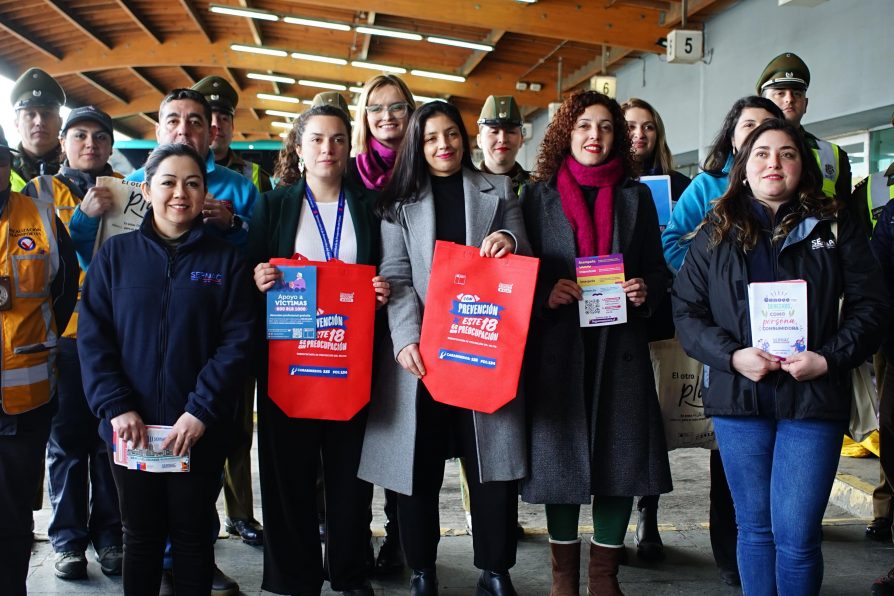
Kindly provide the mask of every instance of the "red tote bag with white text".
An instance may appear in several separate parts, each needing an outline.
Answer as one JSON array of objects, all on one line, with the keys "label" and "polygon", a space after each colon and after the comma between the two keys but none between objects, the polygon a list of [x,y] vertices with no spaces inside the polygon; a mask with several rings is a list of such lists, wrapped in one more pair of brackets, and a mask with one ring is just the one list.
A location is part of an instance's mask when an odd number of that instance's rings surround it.
[{"label": "red tote bag with white text", "polygon": [[529,324],[539,259],[512,255],[501,258],[480,257],[479,248],[438,241],[435,248],[421,331],[420,350],[426,372],[422,380],[434,399],[439,402],[486,413],[493,413],[516,397]]},{"label": "red tote bag with white text", "polygon": [[312,340],[269,340],[268,395],[287,416],[294,418],[349,420],[369,402],[372,371],[372,356],[375,310],[375,295],[371,280],[377,274],[374,266],[349,264],[339,261],[313,262],[296,255],[291,259],[270,259],[273,266],[315,266],[317,270],[317,309],[316,338]]}]

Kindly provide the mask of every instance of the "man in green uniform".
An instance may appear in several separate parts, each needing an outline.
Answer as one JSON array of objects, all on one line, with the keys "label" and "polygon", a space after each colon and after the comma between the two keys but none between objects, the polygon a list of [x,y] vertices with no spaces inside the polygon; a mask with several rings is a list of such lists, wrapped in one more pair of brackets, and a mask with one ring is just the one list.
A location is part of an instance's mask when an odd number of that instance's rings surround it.
[{"label": "man in green uniform", "polygon": [[16,192],[21,191],[31,179],[40,175],[55,175],[63,158],[59,138],[62,122],[60,107],[66,102],[65,93],[59,84],[46,72],[37,68],[31,68],[16,81],[11,91],[11,102],[16,113],[15,124],[21,140],[14,155],[10,177],[11,189]]},{"label": "man in green uniform", "polygon": [[513,190],[518,195],[523,184],[530,179],[530,174],[515,160],[524,140],[522,130],[523,120],[517,104],[512,96],[492,96],[486,99],[478,120],[479,130],[476,140],[485,157],[479,168],[484,172],[508,176],[512,180]]},{"label": "man in green uniform", "polygon": [[[806,93],[810,83],[810,71],[802,59],[793,53],[787,52],[772,59],[759,78],[756,87],[758,93],[774,102],[782,111],[789,122],[799,126],[807,110],[808,100]],[[835,197],[850,207],[851,199],[851,171],[847,154],[838,146],[818,138],[802,128],[803,132],[823,175],[823,192],[829,197]]]},{"label": "man in green uniform", "polygon": [[207,76],[193,86],[192,89],[204,95],[212,108],[212,123],[217,132],[212,136],[211,146],[216,164],[237,172],[252,181],[261,193],[271,190],[270,176],[258,164],[245,160],[230,148],[235,131],[234,126],[234,116],[236,107],[238,103],[238,95],[236,91],[227,80],[216,76]]}]

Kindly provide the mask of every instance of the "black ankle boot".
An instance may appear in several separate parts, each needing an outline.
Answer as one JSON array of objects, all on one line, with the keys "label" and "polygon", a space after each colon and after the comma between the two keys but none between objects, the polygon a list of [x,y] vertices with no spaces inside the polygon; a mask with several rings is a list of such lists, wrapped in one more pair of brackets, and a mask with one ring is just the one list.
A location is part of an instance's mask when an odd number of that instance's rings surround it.
[{"label": "black ankle boot", "polygon": [[665,556],[662,541],[658,530],[657,521],[657,507],[646,506],[638,511],[638,521],[635,536],[635,542],[637,546],[637,554],[640,559],[647,562],[654,562],[662,560]]},{"label": "black ankle boot", "polygon": [[483,570],[477,583],[476,596],[518,596],[508,572],[496,572],[487,570]]},{"label": "black ankle boot", "polygon": [[438,583],[436,571],[433,567],[432,569],[427,569],[413,570],[410,582],[410,596],[438,596]]}]

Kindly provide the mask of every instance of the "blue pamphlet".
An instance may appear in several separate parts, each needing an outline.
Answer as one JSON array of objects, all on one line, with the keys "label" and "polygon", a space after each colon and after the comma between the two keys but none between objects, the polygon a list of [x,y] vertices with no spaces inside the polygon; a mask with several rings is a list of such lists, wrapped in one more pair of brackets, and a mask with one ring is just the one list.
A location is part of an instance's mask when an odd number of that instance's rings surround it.
[{"label": "blue pamphlet", "polygon": [[277,268],[282,272],[282,278],[267,293],[267,340],[295,340],[308,339],[312,340],[316,338],[317,290],[317,272],[315,266],[281,266]]},{"label": "blue pamphlet", "polygon": [[652,176],[641,176],[639,181],[645,184],[649,187],[658,214],[659,226],[662,231],[669,224],[672,208],[672,199],[670,177],[669,175],[654,175]]}]

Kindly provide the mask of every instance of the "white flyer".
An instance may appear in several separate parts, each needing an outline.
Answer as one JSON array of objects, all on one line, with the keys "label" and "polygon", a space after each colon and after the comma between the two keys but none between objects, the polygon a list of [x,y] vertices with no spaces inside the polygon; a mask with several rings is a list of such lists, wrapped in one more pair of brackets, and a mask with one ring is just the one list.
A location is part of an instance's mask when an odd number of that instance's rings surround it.
[{"label": "white flyer", "polygon": [[169,434],[172,426],[146,425],[148,437],[148,449],[135,449],[132,441],[124,441],[115,433],[113,439],[114,463],[125,467],[129,469],[155,473],[179,473],[190,472],[190,455],[176,456],[171,449],[161,450],[161,445]]},{"label": "white flyer", "polygon": [[803,280],[791,280],[782,282],[755,282],[748,285],[749,312],[752,340],[752,346],[774,355],[784,358],[798,352],[806,352],[807,340],[807,283]]}]

